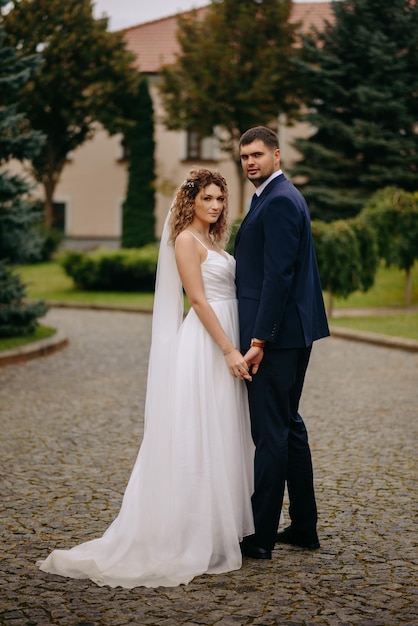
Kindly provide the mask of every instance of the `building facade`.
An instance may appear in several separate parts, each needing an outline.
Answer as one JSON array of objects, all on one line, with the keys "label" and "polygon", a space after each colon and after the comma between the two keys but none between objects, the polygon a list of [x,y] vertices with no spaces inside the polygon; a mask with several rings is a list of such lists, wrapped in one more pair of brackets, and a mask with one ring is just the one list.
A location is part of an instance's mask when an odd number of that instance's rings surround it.
[{"label": "building facade", "polygon": [[[125,197],[127,184],[127,162],[124,156],[121,136],[110,136],[99,126],[94,137],[70,155],[55,193],[55,226],[65,234],[65,247],[76,249],[92,249],[100,246],[119,248],[122,229],[122,205]],[[235,165],[227,154],[220,152],[215,139],[209,138],[201,141],[192,133],[168,131],[163,124],[163,111],[157,88],[160,68],[174,60],[179,48],[176,36],[177,14],[165,18],[137,25],[122,31],[129,49],[136,55],[138,70],[148,78],[154,109],[155,120],[156,166],[156,209],[157,236],[159,236],[173,193],[192,167],[197,165],[219,170],[227,180],[230,192],[230,213],[232,219],[238,215],[238,193],[239,183]],[[302,31],[307,31],[313,26],[320,29],[327,20],[332,21],[331,3],[326,2],[293,3],[292,21],[302,23]],[[302,124],[287,127],[285,119],[279,119],[277,123],[281,147],[282,165],[284,170],[295,162],[297,156],[291,144],[296,136],[306,136],[310,129]],[[249,184],[245,192],[248,206],[253,190]],[[204,7],[196,11],[203,15],[208,8]],[[42,189],[38,188],[37,195],[42,198]]]}]

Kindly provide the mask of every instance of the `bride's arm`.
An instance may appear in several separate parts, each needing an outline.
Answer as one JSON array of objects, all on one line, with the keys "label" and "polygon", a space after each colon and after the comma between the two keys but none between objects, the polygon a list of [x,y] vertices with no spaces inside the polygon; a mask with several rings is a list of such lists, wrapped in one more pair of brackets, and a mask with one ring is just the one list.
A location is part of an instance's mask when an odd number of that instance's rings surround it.
[{"label": "bride's arm", "polygon": [[201,269],[201,264],[207,253],[188,232],[184,231],[178,235],[175,245],[175,257],[180,278],[190,303],[202,324],[223,352],[230,373],[235,377],[239,376],[252,380],[248,372],[248,366],[240,352],[233,344],[224,331],[213,309],[208,302],[205,295]]}]

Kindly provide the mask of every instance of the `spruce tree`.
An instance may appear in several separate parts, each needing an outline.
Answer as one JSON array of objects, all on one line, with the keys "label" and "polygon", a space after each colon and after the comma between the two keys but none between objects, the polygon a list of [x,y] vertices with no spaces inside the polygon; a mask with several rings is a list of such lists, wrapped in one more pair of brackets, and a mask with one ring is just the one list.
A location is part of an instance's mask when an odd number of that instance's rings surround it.
[{"label": "spruce tree", "polygon": [[149,92],[147,81],[143,79],[140,83],[132,115],[136,117],[132,127],[125,135],[125,140],[129,162],[127,195],[123,207],[122,248],[141,247],[155,240],[155,162],[154,153],[155,149],[152,99]]},{"label": "spruce tree", "polygon": [[[10,174],[4,166],[12,159],[24,160],[33,158],[42,146],[43,138],[39,133],[31,131],[23,114],[17,112],[17,95],[39,64],[37,57],[18,58],[16,50],[6,45],[4,31],[0,24],[0,164],[1,168],[0,175],[0,336],[11,336],[29,333],[35,328],[37,319],[47,311],[44,302],[25,303],[25,290],[18,276],[13,273],[12,264],[34,258],[40,252],[42,241],[33,226],[40,220],[28,198],[29,186],[22,177]],[[7,3],[0,0],[0,8]]]},{"label": "spruce tree", "polygon": [[328,220],[355,216],[375,191],[390,184],[411,191],[418,187],[418,48],[418,4],[413,0],[344,0],[332,3],[336,22],[327,26],[323,32],[317,32],[303,38],[303,60],[300,66],[300,81],[305,91],[304,99],[308,112],[304,119],[316,130],[310,138],[296,140],[296,146],[303,158],[290,173],[304,177],[306,182],[301,185],[314,218]]}]

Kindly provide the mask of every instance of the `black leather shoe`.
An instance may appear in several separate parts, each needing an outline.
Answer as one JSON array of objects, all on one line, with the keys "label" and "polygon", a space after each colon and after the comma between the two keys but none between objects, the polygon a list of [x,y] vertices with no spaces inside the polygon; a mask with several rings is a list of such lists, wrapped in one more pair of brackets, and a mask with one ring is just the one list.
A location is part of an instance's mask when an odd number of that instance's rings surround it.
[{"label": "black leather shoe", "polygon": [[257,546],[249,541],[244,540],[240,545],[242,555],[248,558],[257,559],[271,560],[272,556],[272,551],[258,546]]},{"label": "black leather shoe", "polygon": [[320,548],[320,544],[317,538],[315,539],[307,540],[299,535],[293,531],[293,530],[290,526],[282,531],[277,533],[276,538],[276,543],[288,544],[300,547],[304,549],[315,550]]}]

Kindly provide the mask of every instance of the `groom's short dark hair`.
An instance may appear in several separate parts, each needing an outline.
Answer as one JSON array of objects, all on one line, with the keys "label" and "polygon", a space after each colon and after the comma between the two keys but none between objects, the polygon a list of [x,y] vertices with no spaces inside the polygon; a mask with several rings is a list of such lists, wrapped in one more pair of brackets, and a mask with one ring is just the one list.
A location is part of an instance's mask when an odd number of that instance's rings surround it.
[{"label": "groom's short dark hair", "polygon": [[239,147],[250,144],[257,140],[261,140],[268,146],[274,149],[279,149],[279,141],[278,137],[275,132],[268,128],[263,126],[256,126],[244,132],[240,139],[239,143]]}]

